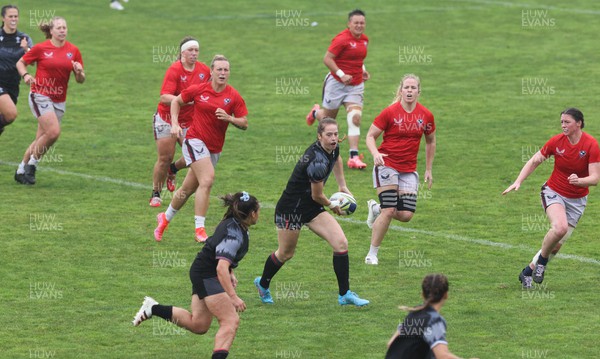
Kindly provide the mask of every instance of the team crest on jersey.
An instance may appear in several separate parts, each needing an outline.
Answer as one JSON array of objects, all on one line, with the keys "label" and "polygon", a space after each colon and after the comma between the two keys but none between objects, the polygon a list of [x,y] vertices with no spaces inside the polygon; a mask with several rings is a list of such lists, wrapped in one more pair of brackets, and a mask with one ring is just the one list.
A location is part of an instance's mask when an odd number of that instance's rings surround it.
[{"label": "team crest on jersey", "polygon": [[203,102],[209,102],[207,101],[211,98],[208,96],[200,95],[200,101]]},{"label": "team crest on jersey", "polygon": [[349,42],[350,47],[352,48],[356,48],[357,46],[356,42]]},{"label": "team crest on jersey", "polygon": [[187,76],[183,75],[184,76],[180,76],[181,83],[182,82],[187,82]]},{"label": "team crest on jersey", "polygon": [[363,42],[365,47],[369,46],[368,45],[368,42],[366,41]]},{"label": "team crest on jersey", "polygon": [[579,153],[579,157],[582,158],[587,154],[587,152],[583,150],[580,150]]},{"label": "team crest on jersey", "polygon": [[50,53],[44,52],[45,59],[46,58],[52,58],[53,56],[53,52],[48,52]]},{"label": "team crest on jersey", "polygon": [[231,102],[231,99],[229,98],[225,98],[224,100],[224,104],[227,105]]},{"label": "team crest on jersey", "polygon": [[68,54],[67,52],[67,57],[70,58],[74,57],[73,56],[73,55],[70,51]]},{"label": "team crest on jersey", "polygon": [[199,73],[199,76],[200,80],[204,80],[205,76],[202,72],[200,75]]},{"label": "team crest on jersey", "polygon": [[423,119],[417,119],[417,124],[418,122],[419,127],[423,127],[424,121]]},{"label": "team crest on jersey", "polygon": [[563,156],[565,152],[565,149],[561,150],[557,147],[555,149],[556,155]]}]

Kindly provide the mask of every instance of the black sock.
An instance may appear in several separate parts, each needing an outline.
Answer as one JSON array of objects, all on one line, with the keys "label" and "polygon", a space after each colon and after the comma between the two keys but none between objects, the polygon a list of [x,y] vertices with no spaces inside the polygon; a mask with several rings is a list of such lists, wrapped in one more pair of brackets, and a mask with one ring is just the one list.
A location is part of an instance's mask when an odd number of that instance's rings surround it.
[{"label": "black sock", "polygon": [[7,126],[10,123],[8,122],[7,122],[2,114],[0,114],[0,128]]},{"label": "black sock", "polygon": [[221,349],[213,351],[212,358],[213,359],[226,359],[229,353],[228,351],[223,349]]},{"label": "black sock", "polygon": [[272,253],[267,259],[265,263],[263,273],[260,282],[261,287],[267,289],[269,288],[271,279],[272,279],[283,265],[284,263],[281,262],[276,258],[275,253]]},{"label": "black sock", "polygon": [[532,276],[533,270],[528,264],[523,270],[522,272],[524,276]]},{"label": "black sock", "polygon": [[157,304],[153,306],[152,307],[152,315],[155,315],[168,321],[171,321],[172,319],[173,306],[168,306]]},{"label": "black sock", "polygon": [[160,191],[153,190],[152,193],[152,197],[159,197],[160,199]]},{"label": "black sock", "polygon": [[349,262],[348,251],[341,252],[334,252],[333,257],[333,265],[336,276],[338,281],[339,291],[339,295],[345,295],[349,288]]},{"label": "black sock", "polygon": [[313,110],[312,113],[313,118],[316,119],[317,119],[317,115],[316,110]]},{"label": "black sock", "polygon": [[548,258],[544,258],[540,253],[540,256],[539,256],[537,264],[544,265],[544,266],[547,265],[548,261]]},{"label": "black sock", "polygon": [[350,150],[350,158],[352,158],[356,156],[359,156],[359,154],[358,150]]},{"label": "black sock", "polygon": [[172,174],[176,174],[178,171],[178,170],[175,165],[175,163],[171,163],[170,166],[170,170]]}]

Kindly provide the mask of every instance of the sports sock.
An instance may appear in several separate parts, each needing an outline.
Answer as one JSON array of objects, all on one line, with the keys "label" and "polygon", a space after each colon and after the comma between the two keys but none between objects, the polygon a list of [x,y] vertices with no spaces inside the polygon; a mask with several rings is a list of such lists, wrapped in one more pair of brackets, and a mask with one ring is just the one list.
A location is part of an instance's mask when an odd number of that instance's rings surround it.
[{"label": "sports sock", "polygon": [[30,157],[30,158],[27,164],[29,165],[33,165],[33,166],[37,167],[39,161],[37,158],[36,160],[33,154]]},{"label": "sports sock", "polygon": [[155,315],[168,321],[172,321],[173,306],[168,306],[157,304],[153,306],[152,305],[151,311],[152,309],[152,315]]},{"label": "sports sock", "polygon": [[17,170],[17,174],[24,174],[25,172],[24,168],[25,164],[26,163],[22,161],[19,165]]},{"label": "sports sock", "polygon": [[313,118],[316,119],[317,119],[317,111],[315,110],[313,110],[312,113]]},{"label": "sports sock", "polygon": [[160,199],[160,191],[153,190],[152,193],[152,197],[159,197]]},{"label": "sports sock", "polygon": [[528,264],[523,270],[522,272],[524,276],[532,276],[533,270]]},{"label": "sports sock", "polygon": [[214,351],[213,350],[212,359],[226,359],[229,353],[227,350],[223,349],[219,349]]},{"label": "sports sock", "polygon": [[352,149],[348,152],[350,153],[350,158],[351,158],[355,157],[359,155],[359,153],[357,149]]},{"label": "sports sock", "polygon": [[0,114],[0,128],[7,126],[10,123],[8,122],[7,122],[2,114]]},{"label": "sports sock", "polygon": [[544,265],[544,266],[547,265],[548,261],[548,258],[544,258],[540,253],[540,256],[539,256],[537,264]]},{"label": "sports sock", "polygon": [[178,170],[175,165],[175,163],[171,163],[170,166],[170,171],[172,174],[176,174],[178,171]]},{"label": "sports sock", "polygon": [[333,263],[334,271],[338,280],[339,294],[344,296],[349,289],[349,262],[348,251],[344,251],[342,252],[333,252]]},{"label": "sports sock", "polygon": [[284,263],[280,262],[275,255],[275,253],[271,253],[273,254],[269,255],[265,263],[262,276],[260,282],[261,287],[267,289],[269,288],[271,279],[272,279],[283,265]]},{"label": "sports sock", "polygon": [[373,256],[377,257],[378,253],[379,247],[376,247],[372,245],[370,245],[370,248],[368,254],[369,256]]},{"label": "sports sock", "polygon": [[195,216],[195,228],[205,227],[205,217],[203,216]]},{"label": "sports sock", "polygon": [[166,220],[170,222],[174,217],[178,211],[179,210],[175,210],[170,204],[165,213]]}]

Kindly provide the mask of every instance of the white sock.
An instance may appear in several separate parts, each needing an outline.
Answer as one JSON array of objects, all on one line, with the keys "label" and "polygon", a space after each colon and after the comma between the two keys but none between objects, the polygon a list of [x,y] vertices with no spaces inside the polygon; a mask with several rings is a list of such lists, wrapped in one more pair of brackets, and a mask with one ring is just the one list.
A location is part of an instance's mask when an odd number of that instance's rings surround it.
[{"label": "white sock", "polygon": [[373,212],[375,216],[379,216],[381,212],[381,206],[378,202],[374,207],[373,205]]},{"label": "white sock", "polygon": [[36,167],[37,167],[39,160],[34,158],[33,153],[30,157],[29,162],[28,160],[28,165],[32,165]]},{"label": "white sock", "polygon": [[376,247],[372,245],[370,245],[370,247],[369,251],[368,256],[372,256],[377,257],[378,253],[379,247]]},{"label": "white sock", "polygon": [[165,213],[166,220],[170,222],[174,217],[178,211],[179,210],[175,210],[170,204]]},{"label": "white sock", "polygon": [[195,226],[196,228],[205,227],[205,217],[203,216],[195,216]]},{"label": "white sock", "polygon": [[23,160],[19,165],[17,170],[17,174],[24,174],[25,172],[24,168],[25,164],[25,163]]}]

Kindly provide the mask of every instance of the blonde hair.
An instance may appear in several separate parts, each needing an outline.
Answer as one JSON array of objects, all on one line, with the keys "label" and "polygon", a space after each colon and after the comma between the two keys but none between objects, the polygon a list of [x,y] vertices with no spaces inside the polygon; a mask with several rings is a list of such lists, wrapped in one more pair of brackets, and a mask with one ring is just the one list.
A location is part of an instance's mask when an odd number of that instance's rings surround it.
[{"label": "blonde hair", "polygon": [[210,65],[211,71],[214,67],[214,63],[217,61],[225,61],[229,62],[229,61],[224,55],[218,54],[213,57],[213,58]]},{"label": "blonde hair", "polygon": [[66,22],[65,18],[58,16],[54,16],[49,22],[45,22],[39,25],[39,29],[45,34],[45,38],[47,39],[51,39],[52,38],[51,31],[53,29],[55,21],[60,20],[62,20]]},{"label": "blonde hair", "polygon": [[420,84],[420,78],[416,75],[411,73],[409,74],[405,74],[402,78],[401,82],[396,92],[396,94],[392,103],[393,104],[400,101],[401,99],[401,93],[404,82],[408,79],[415,79],[418,84],[418,88],[419,94],[421,89]]}]

